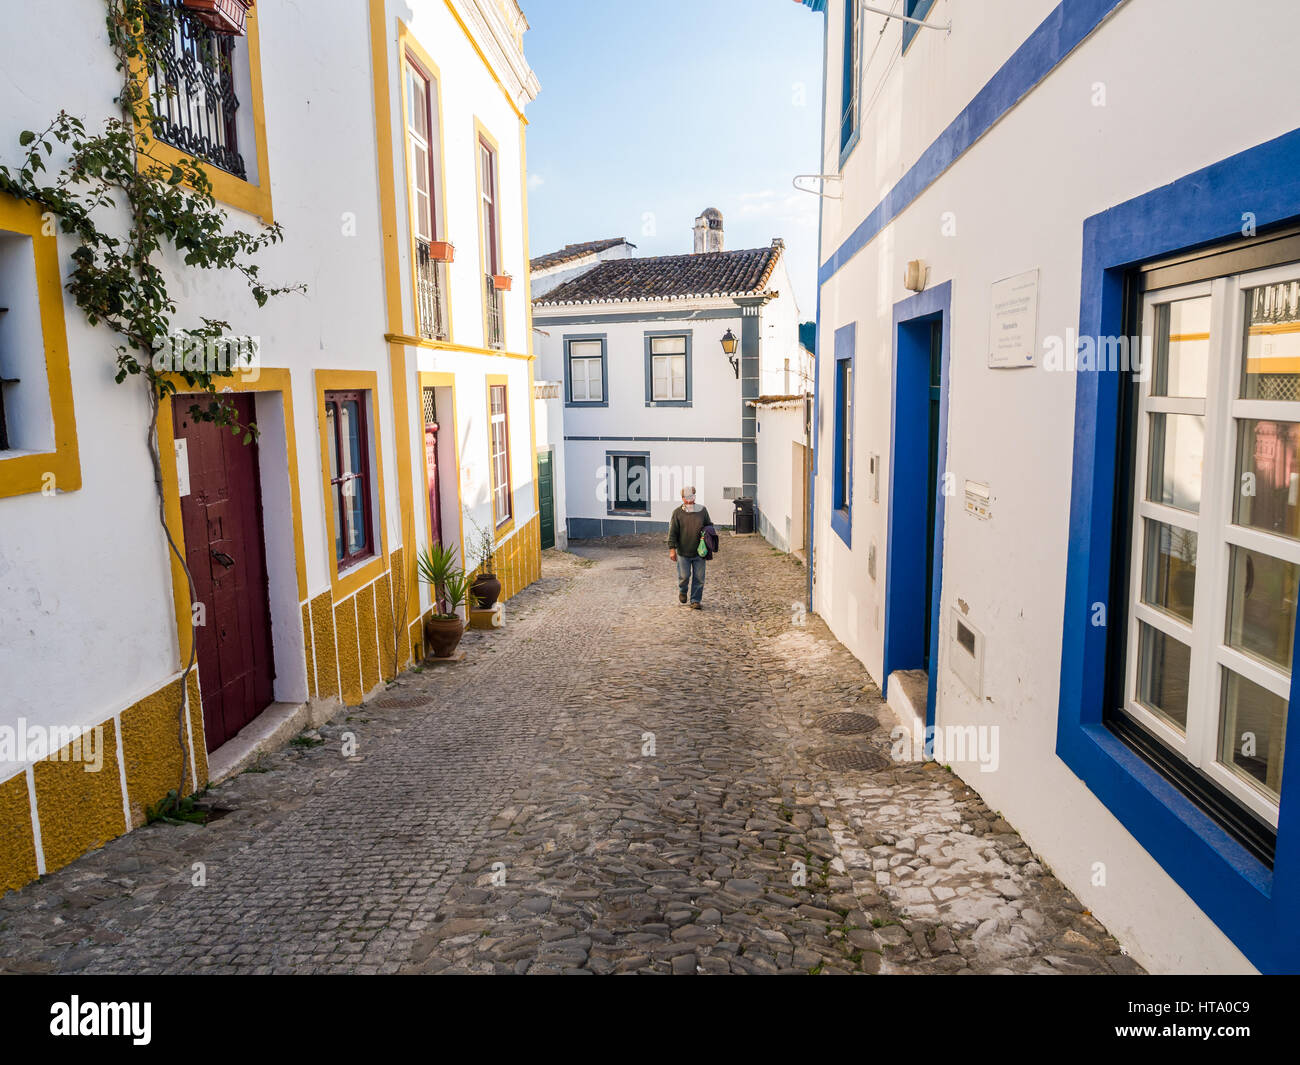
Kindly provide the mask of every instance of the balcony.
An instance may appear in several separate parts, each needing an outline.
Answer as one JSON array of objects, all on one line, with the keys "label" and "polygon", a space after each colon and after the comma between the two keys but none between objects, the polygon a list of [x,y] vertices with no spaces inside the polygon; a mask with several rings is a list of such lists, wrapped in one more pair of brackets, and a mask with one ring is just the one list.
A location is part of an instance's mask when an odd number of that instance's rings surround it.
[{"label": "balcony", "polygon": [[156,115],[153,125],[154,136],[159,140],[242,179],[247,179],[246,167],[238,146],[237,113],[240,106],[235,80],[235,38],[213,30],[186,12],[178,0],[157,0],[147,8],[151,20],[147,31],[154,37],[157,59],[149,79]]},{"label": "balcony", "polygon": [[443,263],[431,258],[429,242],[416,238],[416,268],[417,300],[420,337],[437,341],[447,339],[444,303]]},{"label": "balcony", "polygon": [[497,349],[504,349],[503,308],[502,292],[497,288],[493,275],[489,274],[485,276],[486,331],[486,347]]}]

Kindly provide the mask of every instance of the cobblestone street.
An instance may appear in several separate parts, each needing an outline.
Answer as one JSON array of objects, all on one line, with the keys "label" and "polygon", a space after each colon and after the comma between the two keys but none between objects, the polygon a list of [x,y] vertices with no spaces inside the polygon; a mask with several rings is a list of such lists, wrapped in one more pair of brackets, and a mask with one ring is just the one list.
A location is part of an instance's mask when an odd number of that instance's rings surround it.
[{"label": "cobblestone street", "polygon": [[[467,633],[464,662],[408,673],[378,696],[210,791],[207,800],[227,812],[204,827],[157,824],[134,832],[0,901],[0,972],[620,972],[705,973],[1136,972],[1140,970],[996,813],[943,767],[889,761],[890,713],[864,671],[815,616],[801,616],[804,567],[755,538],[727,537],[711,565],[701,613],[681,607],[661,537],[585,543],[575,555],[546,552],[542,579],[508,604],[505,630]],[[831,752],[856,752],[865,768],[829,770],[821,762]],[[344,757],[348,733],[355,737],[357,755]]]}]

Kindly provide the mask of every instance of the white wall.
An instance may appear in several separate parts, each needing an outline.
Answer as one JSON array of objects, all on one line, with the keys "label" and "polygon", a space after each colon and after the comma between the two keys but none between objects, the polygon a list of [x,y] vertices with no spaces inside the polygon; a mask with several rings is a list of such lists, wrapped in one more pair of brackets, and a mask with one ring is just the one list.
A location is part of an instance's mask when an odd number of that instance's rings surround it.
[{"label": "white wall", "polygon": [[[1224,52],[1221,6],[1209,1],[1148,0],[1126,4],[821,289],[819,468],[817,483],[815,607],[880,682],[889,483],[892,305],[910,294],[901,287],[904,264],[919,257],[931,264],[930,286],[953,281],[948,468],[960,490],[945,511],[937,722],[1000,726],[1001,771],[962,771],[993,808],[1001,810],[1090,909],[1147,965],[1157,971],[1248,971],[1250,964],[1058,758],[1055,751],[1074,423],[1074,378],[1038,369],[999,371],[986,367],[990,284],[1032,267],[1040,270],[1038,338],[1078,328],[1083,218],[1295,127],[1295,111],[1262,103],[1295,97],[1292,42],[1300,28],[1291,5],[1267,1],[1251,12],[1252,24],[1272,26],[1245,51]],[[942,1],[930,19],[955,19],[952,35],[923,31],[886,81],[845,170],[842,201],[823,199],[823,259],[828,257],[1050,8],[1053,0],[1028,0],[981,17]],[[853,549],[849,551],[829,526],[834,329],[856,322]],[[978,704],[948,667],[949,614],[959,602],[986,636],[985,698]],[[839,31],[843,0],[832,0],[829,13],[831,61],[828,142],[835,141]],[[993,518],[985,523],[963,512],[960,487],[966,478],[991,485]],[[869,454],[885,457],[879,505],[863,491]],[[876,580],[868,579],[864,557],[874,541],[881,559]],[[1092,862],[1106,861],[1109,887],[1091,886]],[[825,170],[836,170],[837,143],[828,145]],[[1104,84],[1106,106],[1093,106],[1098,83]]]},{"label": "white wall", "polygon": [[791,534],[799,534],[797,512],[802,509],[803,499],[794,495],[794,444],[804,445],[803,404],[795,406],[763,406],[757,408],[758,489],[756,503],[761,515],[759,530],[770,543],[782,550],[791,550]]}]

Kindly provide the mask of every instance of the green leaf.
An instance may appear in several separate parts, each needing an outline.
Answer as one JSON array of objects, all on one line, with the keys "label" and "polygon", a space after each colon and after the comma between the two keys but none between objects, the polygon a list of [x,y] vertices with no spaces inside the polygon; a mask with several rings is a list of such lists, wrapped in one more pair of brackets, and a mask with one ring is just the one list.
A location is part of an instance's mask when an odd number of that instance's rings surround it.
[{"label": "green leaf", "polygon": [[36,139],[36,135],[34,132],[25,130],[20,134],[19,141],[20,146],[25,147],[31,144]]}]

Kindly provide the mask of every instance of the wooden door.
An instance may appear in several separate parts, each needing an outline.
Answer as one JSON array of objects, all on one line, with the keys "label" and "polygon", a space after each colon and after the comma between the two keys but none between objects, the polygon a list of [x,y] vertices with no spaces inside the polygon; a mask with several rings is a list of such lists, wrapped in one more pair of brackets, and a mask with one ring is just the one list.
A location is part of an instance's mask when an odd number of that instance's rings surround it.
[{"label": "wooden door", "polygon": [[[178,396],[172,401],[186,558],[203,611],[203,624],[197,628],[197,652],[207,751],[211,752],[236,734],[272,702],[274,671],[256,442],[242,444],[243,435],[190,417],[189,406],[208,404],[202,397]],[[252,395],[225,396],[235,408],[242,425],[252,425],[255,419]]]},{"label": "wooden door", "polygon": [[429,507],[431,542],[442,544],[442,535],[440,505],[440,492],[437,457],[438,447],[438,427],[434,388],[424,388],[423,393],[423,409],[425,452],[427,498]]},{"label": "wooden door", "polygon": [[542,549],[555,547],[555,515],[552,460],[553,454],[550,450],[538,453],[539,518],[540,544]]}]

